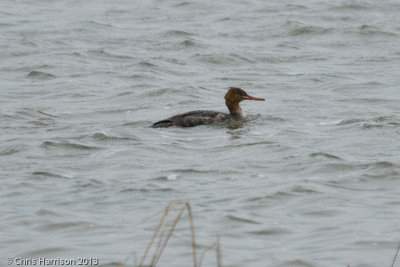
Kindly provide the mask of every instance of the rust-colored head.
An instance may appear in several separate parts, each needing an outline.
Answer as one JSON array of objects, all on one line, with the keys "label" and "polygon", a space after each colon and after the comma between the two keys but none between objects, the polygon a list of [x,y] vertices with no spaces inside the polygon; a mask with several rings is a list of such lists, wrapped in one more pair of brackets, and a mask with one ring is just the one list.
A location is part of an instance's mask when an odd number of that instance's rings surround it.
[{"label": "rust-colored head", "polygon": [[225,96],[225,100],[227,100],[227,99],[231,101],[235,100],[235,102],[239,102],[238,103],[244,100],[260,101],[264,101],[266,100],[262,98],[258,98],[250,96],[243,90],[240,88],[234,87],[230,87]]},{"label": "rust-colored head", "polygon": [[250,96],[243,90],[239,88],[234,87],[230,87],[225,96],[225,102],[229,110],[232,115],[237,115],[242,116],[242,112],[239,103],[244,100],[259,101],[264,101],[266,100],[262,98],[258,98]]}]

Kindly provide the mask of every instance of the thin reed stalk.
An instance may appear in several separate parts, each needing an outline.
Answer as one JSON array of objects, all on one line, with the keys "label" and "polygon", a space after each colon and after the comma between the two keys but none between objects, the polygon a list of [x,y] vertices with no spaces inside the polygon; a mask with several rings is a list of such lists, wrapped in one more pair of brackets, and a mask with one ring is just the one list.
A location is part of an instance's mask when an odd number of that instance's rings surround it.
[{"label": "thin reed stalk", "polygon": [[[182,215],[185,210],[186,206],[183,206],[180,211],[178,215],[175,219],[168,234],[165,239],[161,239],[160,237],[160,244],[158,245],[158,249],[154,255],[153,258],[151,265],[153,267],[155,267],[161,255],[174,231],[176,227],[176,226],[180,219]],[[196,267],[196,263],[194,266]]]},{"label": "thin reed stalk", "polygon": [[397,251],[394,257],[391,267],[395,267],[394,266],[395,263],[400,250],[400,243],[397,249]]},{"label": "thin reed stalk", "polygon": [[164,223],[168,215],[168,210],[167,208],[164,215],[161,219],[160,222],[157,226],[151,239],[147,247],[146,248],[144,255],[143,255],[141,260],[139,264],[139,267],[142,267],[145,260],[147,256],[147,255],[151,248],[153,243],[155,240],[157,236],[160,229]]},{"label": "thin reed stalk", "polygon": [[218,233],[216,236],[216,251],[217,261],[217,265],[218,267],[222,267],[222,258],[220,244],[220,238]]},{"label": "thin reed stalk", "polygon": [[[131,254],[134,255],[135,267],[143,267],[146,260],[149,254],[150,250],[155,249],[155,251],[152,257],[150,266],[155,267],[159,260],[171,237],[185,210],[187,210],[189,219],[191,234],[192,251],[193,261],[193,266],[198,267],[197,260],[195,233],[194,223],[193,216],[190,204],[186,199],[182,201],[178,201],[170,204],[164,209],[150,216],[151,218],[161,213],[163,213],[159,223],[158,223],[141,259],[139,265],[136,265],[136,254]],[[171,210],[176,208],[180,207],[177,215],[170,226],[167,225],[167,223]],[[158,240],[155,246],[155,241]]]},{"label": "thin reed stalk", "polygon": [[[162,214],[159,222],[156,226],[153,234],[138,265],[137,264],[137,257],[134,252],[129,255],[125,261],[126,263],[132,256],[134,261],[134,267],[142,267],[147,266],[156,267],[157,264],[180,220],[181,220],[183,213],[187,210],[189,220],[191,236],[191,240],[193,263],[193,267],[200,267],[207,252],[215,247],[217,252],[217,259],[218,267],[222,267],[222,259],[219,241],[219,235],[217,235],[217,242],[211,246],[204,249],[199,262],[197,260],[197,248],[195,236],[194,218],[190,204],[187,200],[172,202],[164,209],[157,212],[145,219],[147,220],[156,216]],[[168,220],[171,215],[170,211],[177,208],[179,208],[177,215],[173,219],[171,225],[168,225]],[[150,265],[144,265],[147,258],[148,258],[150,251],[154,251],[151,257],[151,261]]]},{"label": "thin reed stalk", "polygon": [[216,243],[210,246],[205,248],[203,251],[199,260],[199,267],[201,267],[202,263],[206,253],[210,250],[214,248],[216,245]]}]

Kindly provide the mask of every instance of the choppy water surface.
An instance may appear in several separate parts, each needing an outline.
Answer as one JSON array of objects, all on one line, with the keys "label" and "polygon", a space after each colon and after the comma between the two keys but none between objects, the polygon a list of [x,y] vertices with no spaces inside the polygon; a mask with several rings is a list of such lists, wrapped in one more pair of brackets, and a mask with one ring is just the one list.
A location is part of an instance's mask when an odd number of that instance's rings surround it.
[{"label": "choppy water surface", "polygon": [[[192,205],[199,251],[215,242],[216,233],[220,234],[224,266],[390,266],[400,240],[400,201],[399,196],[400,152],[400,72],[400,5],[397,1],[282,1],[99,1],[3,0],[0,4],[0,100],[1,232],[0,257],[62,258],[97,257],[104,266],[123,261],[134,250],[141,256],[159,219],[143,220],[173,201],[187,199]],[[241,87],[254,96],[267,98],[266,102],[242,103],[248,117],[242,125],[160,129],[148,128],[151,123],[175,114],[196,109],[225,110],[223,96],[229,86]],[[160,266],[192,266],[191,245],[188,218],[184,215],[160,260]],[[216,266],[215,252],[208,252],[202,266]]]}]

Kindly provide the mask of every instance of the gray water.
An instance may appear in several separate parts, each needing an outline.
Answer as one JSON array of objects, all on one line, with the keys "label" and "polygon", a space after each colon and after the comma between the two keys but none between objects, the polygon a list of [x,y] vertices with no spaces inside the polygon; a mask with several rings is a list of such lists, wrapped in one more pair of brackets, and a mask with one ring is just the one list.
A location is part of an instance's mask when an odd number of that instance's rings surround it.
[{"label": "gray water", "polygon": [[[2,265],[6,257],[77,259],[81,257],[98,258],[100,265],[113,265],[124,260],[133,252],[142,255],[160,218],[150,216],[174,201],[188,199],[193,211],[198,253],[215,242],[216,234],[220,235],[223,266],[390,266],[400,241],[400,141],[400,1],[395,1],[196,1],[145,1],[1,0],[0,5],[0,214],[0,256]],[[199,109],[226,110],[223,97],[229,86],[241,87],[251,95],[266,98],[266,102],[242,102],[247,117],[243,124],[160,129],[148,128],[152,123],[178,113]],[[159,266],[193,266],[188,216],[185,212],[159,261]],[[206,255],[202,266],[217,266],[215,250]],[[134,266],[131,258],[125,266]]]}]

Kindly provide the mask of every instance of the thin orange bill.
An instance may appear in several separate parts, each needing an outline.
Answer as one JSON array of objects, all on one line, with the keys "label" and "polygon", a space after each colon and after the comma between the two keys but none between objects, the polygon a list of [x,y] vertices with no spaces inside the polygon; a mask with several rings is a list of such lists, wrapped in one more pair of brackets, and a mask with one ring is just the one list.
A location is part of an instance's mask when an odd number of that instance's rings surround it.
[{"label": "thin orange bill", "polygon": [[258,101],[264,101],[266,100],[262,98],[258,98],[250,96],[246,96],[245,100]]}]

